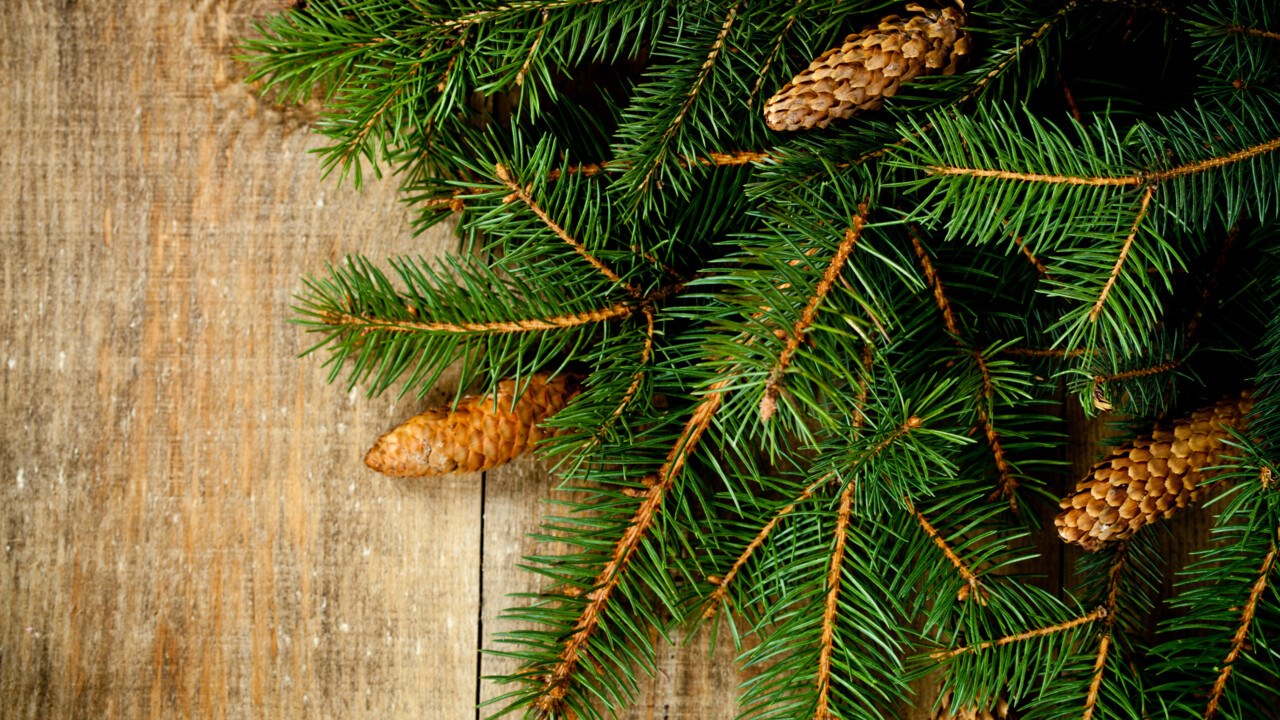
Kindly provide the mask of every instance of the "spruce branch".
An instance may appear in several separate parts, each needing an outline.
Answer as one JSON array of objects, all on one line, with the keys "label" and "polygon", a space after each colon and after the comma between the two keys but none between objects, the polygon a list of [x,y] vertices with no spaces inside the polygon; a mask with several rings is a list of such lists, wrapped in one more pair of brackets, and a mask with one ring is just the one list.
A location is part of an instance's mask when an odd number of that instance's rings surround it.
[{"label": "spruce branch", "polygon": [[867,205],[862,203],[852,221],[813,294],[806,303],[803,311],[791,329],[776,363],[769,373],[759,408],[759,414],[761,422],[767,422],[776,412],[778,395],[783,376],[817,315],[819,307],[836,282],[861,234],[869,215]]},{"label": "spruce branch", "polygon": [[[992,454],[999,478],[999,486],[995,495],[1006,497],[1012,511],[1018,512],[1018,505],[1015,492],[1019,484],[991,416],[990,407],[994,404],[995,396],[991,370],[985,355],[981,350],[965,349],[972,358],[981,377],[981,394],[976,405],[976,412]],[[942,282],[927,253],[916,229],[911,228],[912,246],[919,260],[926,279],[933,292],[934,300],[943,318],[947,331],[961,347],[965,347],[959,324],[945,293]]]},{"label": "spruce branch", "polygon": [[923,513],[918,510],[909,498],[903,497],[907,509],[917,521],[920,527],[953,566],[965,583],[960,595],[960,599],[977,598],[979,602],[985,604],[985,598],[986,592],[977,576],[951,545],[933,525]]},{"label": "spruce branch", "polygon": [[643,294],[640,288],[625,280],[608,265],[593,255],[580,241],[569,235],[567,231],[552,219],[543,208],[536,203],[530,195],[528,190],[517,182],[505,165],[497,164],[494,171],[498,178],[511,192],[511,198],[520,200],[561,240],[612,282],[620,286],[634,298]]},{"label": "spruce branch", "polygon": [[1082,720],[1091,720],[1097,708],[1100,691],[1108,660],[1112,657],[1113,629],[1122,589],[1121,577],[1129,554],[1130,544],[1125,541],[1114,553],[1107,576],[1107,590],[1105,603],[1101,608],[1106,612],[1102,619],[1103,627],[1092,669],[1092,676],[1084,702]]},{"label": "spruce branch", "polygon": [[853,492],[856,485],[851,479],[841,492],[834,530],[834,545],[827,580],[827,593],[822,617],[817,674],[817,704],[813,717],[817,720],[826,720],[832,716],[828,710],[831,686],[831,661],[835,643],[835,631],[838,615],[843,563],[846,550],[846,543],[852,511]]},{"label": "spruce branch", "polygon": [[731,380],[727,378],[713,383],[690,415],[676,443],[670,450],[664,463],[659,469],[631,523],[615,544],[611,558],[599,574],[594,588],[587,594],[588,602],[574,625],[574,632],[564,640],[557,664],[546,677],[536,702],[539,709],[547,715],[561,710],[577,667],[583,656],[585,648],[598,628],[604,611],[626,568],[650,528],[677,476],[683,469],[723,401],[723,395]]},{"label": "spruce branch", "polygon": [[1138,210],[1128,235],[1125,240],[1111,272],[1098,295],[1097,299],[1089,313],[1090,322],[1096,322],[1104,307],[1107,299],[1120,275],[1138,232],[1142,221],[1146,216],[1156,188],[1156,184],[1148,184],[1140,202]]},{"label": "spruce branch", "polygon": [[703,613],[703,619],[712,617],[720,606],[726,602],[731,585],[756,551],[760,548],[779,523],[800,505],[810,499],[819,488],[831,482],[836,476],[832,473],[823,476],[806,486],[802,492],[791,502],[778,510],[751,540],[733,562],[728,571],[722,576],[716,576],[715,588],[704,601],[705,609]]},{"label": "spruce branch", "polygon": [[1241,613],[1239,627],[1232,638],[1230,650],[1221,664],[1222,669],[1214,682],[1204,714],[1204,720],[1211,720],[1217,712],[1227,684],[1249,634],[1261,597],[1266,590],[1276,561],[1277,549],[1275,544],[1264,558],[1256,581],[1250,590],[1248,598]]},{"label": "spruce branch", "polygon": [[731,7],[710,47],[706,58],[699,69],[695,79],[686,92],[682,103],[657,142],[651,157],[639,168],[643,173],[637,184],[637,189],[641,192],[647,192],[650,188],[656,172],[668,155],[668,147],[681,128],[708,77],[715,67],[717,60],[724,48],[726,39],[737,18],[742,2],[735,2]]},{"label": "spruce branch", "polygon": [[1107,611],[1105,607],[1099,607],[1088,614],[1048,626],[1025,631],[993,640],[985,641],[972,645],[964,646],[944,651],[938,651],[931,653],[930,657],[939,661],[944,661],[966,653],[975,653],[1015,643],[1019,643],[1042,637],[1064,632],[1102,620],[1107,617]]}]

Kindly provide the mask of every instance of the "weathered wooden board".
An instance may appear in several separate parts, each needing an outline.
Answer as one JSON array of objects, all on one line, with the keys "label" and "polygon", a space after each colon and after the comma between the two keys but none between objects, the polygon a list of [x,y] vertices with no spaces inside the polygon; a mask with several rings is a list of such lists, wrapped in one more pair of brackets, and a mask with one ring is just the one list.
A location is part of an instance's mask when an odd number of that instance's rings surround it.
[{"label": "weathered wooden board", "polygon": [[4,569],[0,577],[0,716],[19,718],[473,717],[476,692],[480,493],[479,476],[451,478],[433,485],[403,485],[377,479],[358,462],[367,444],[415,403],[373,400],[327,385],[319,362],[294,360],[308,340],[286,321],[299,277],[352,250],[382,255],[442,247],[442,238],[413,239],[392,183],[373,184],[362,194],[318,177],[318,162],[306,152],[320,143],[293,114],[276,111],[247,94],[233,56],[235,39],[276,2],[87,3],[14,0],[0,9],[0,344],[0,487]]}]

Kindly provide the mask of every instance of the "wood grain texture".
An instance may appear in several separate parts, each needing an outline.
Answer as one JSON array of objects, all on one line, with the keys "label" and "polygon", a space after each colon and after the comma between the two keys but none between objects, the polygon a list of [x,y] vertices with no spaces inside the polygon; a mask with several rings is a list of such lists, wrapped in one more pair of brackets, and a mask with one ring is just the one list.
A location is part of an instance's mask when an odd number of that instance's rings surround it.
[{"label": "wood grain texture", "polygon": [[0,409],[0,487],[4,569],[0,576],[0,716],[18,718],[473,717],[476,688],[480,489],[478,476],[458,476],[427,486],[378,480],[359,463],[366,445],[415,404],[367,399],[327,385],[318,360],[296,361],[308,338],[285,321],[301,276],[350,251],[378,256],[443,248],[448,235],[414,240],[392,183],[373,184],[363,195],[319,177],[318,162],[306,152],[320,143],[296,118],[252,98],[232,57],[235,39],[275,2],[129,3],[19,2],[0,9],[0,147]]}]

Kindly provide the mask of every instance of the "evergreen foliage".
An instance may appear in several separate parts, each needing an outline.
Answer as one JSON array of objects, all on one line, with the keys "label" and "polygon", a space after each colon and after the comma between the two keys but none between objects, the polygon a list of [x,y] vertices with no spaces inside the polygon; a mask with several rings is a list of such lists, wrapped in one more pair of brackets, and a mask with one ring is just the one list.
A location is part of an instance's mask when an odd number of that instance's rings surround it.
[{"label": "evergreen foliage", "polygon": [[[507,613],[525,626],[490,649],[524,663],[488,712],[538,718],[608,718],[625,711],[654,661],[653,637],[700,626],[736,647],[750,675],[738,698],[742,718],[890,718],[933,700],[918,680],[937,680],[959,706],[988,707],[1005,698],[1022,718],[1275,718],[1280,697],[1280,298],[1275,229],[1280,223],[1280,15],[1268,0],[966,2],[973,49],[960,72],[905,84],[883,109],[821,131],[786,135],[764,128],[763,100],[845,35],[904,7],[884,0],[302,0],[262,22],[244,48],[255,83],[283,102],[321,101],[322,167],[360,185],[366,172],[395,174],[420,228],[453,219],[460,252],[442,260],[391,258],[388,271],[358,254],[304,282],[296,313],[337,377],[369,392],[427,393],[448,366],[462,367],[460,391],[489,392],[499,380],[547,370],[582,374],[583,392],[549,422],[560,432],[542,445],[565,482],[541,538],[568,550],[526,560],[546,585]],[[1213,538],[1165,591],[1163,578],[1184,561],[1161,556],[1157,526],[1078,562],[1079,584],[1057,593],[1026,571],[1063,487],[1064,406],[1128,414],[1141,427],[1242,388],[1257,387],[1251,424],[1237,435],[1231,469],[1212,486]]]}]

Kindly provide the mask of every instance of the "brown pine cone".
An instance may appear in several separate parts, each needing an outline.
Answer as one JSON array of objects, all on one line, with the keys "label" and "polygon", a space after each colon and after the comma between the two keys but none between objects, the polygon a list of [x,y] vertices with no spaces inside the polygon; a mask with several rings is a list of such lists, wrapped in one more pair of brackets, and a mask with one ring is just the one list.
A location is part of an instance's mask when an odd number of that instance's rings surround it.
[{"label": "brown pine cone", "polygon": [[930,720],[1007,720],[1010,716],[1010,709],[1008,701],[1003,697],[999,698],[991,708],[983,709],[971,706],[967,707],[954,707],[953,692],[948,690],[942,694],[935,712],[930,716]]},{"label": "brown pine cone", "polygon": [[469,472],[489,470],[513,459],[548,435],[538,424],[561,409],[579,392],[578,377],[565,374],[552,378],[546,373],[538,373],[527,379],[523,394],[513,404],[516,388],[515,380],[504,380],[499,383],[496,396],[465,396],[452,413],[448,407],[434,408],[415,416],[381,437],[364,458],[371,469],[392,477],[423,477],[455,472]]},{"label": "brown pine cone", "polygon": [[1159,428],[1124,445],[1094,467],[1091,473],[1076,484],[1075,492],[1059,502],[1062,512],[1054,519],[1060,536],[1066,542],[1079,544],[1087,550],[1096,552],[1104,542],[1126,540],[1144,525],[1172,516],[1175,512],[1198,499],[1202,482],[1213,474],[1202,469],[1220,464],[1224,440],[1230,438],[1229,429],[1240,428],[1253,402],[1248,392],[1225,400],[1175,421],[1172,429]]},{"label": "brown pine cone", "polygon": [[969,52],[969,35],[964,29],[965,15],[954,8],[926,9],[915,3],[907,5],[907,11],[922,13],[905,19],[896,15],[887,16],[877,25],[846,37],[843,44],[822,54],[766,103],[764,110],[767,126],[774,130],[794,130],[826,127],[833,120],[847,118],[864,111],[880,108],[884,98],[894,96],[900,84],[925,74],[954,74],[959,58]]}]

